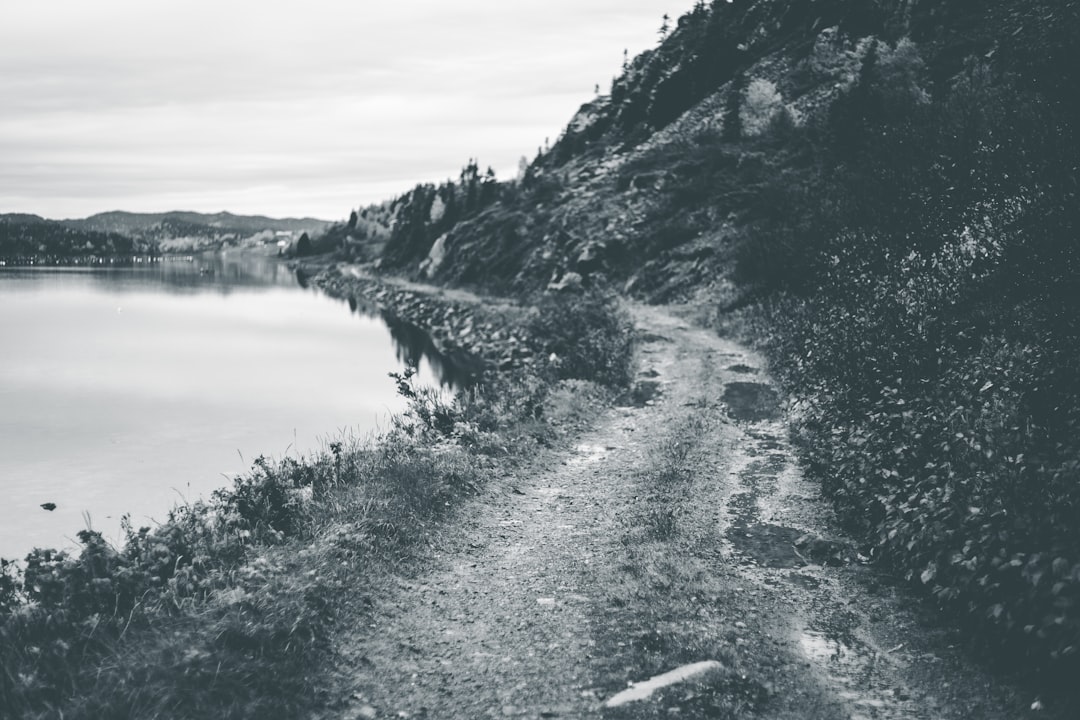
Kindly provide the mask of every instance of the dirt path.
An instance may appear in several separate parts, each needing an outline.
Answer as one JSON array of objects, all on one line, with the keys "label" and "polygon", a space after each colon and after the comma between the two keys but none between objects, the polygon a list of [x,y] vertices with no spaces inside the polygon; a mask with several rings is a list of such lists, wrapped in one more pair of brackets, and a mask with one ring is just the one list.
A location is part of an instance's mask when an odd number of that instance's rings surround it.
[{"label": "dirt path", "polygon": [[[519,717],[1024,718],[1033,699],[1017,697],[960,656],[946,632],[927,628],[914,602],[861,562],[852,545],[830,530],[831,517],[815,491],[802,477],[786,439],[784,418],[759,357],[743,347],[687,324],[663,309],[636,307],[634,313],[643,338],[637,404],[610,409],[569,454],[553,459],[528,476],[508,480],[505,491],[478,502],[458,537],[436,560],[434,570],[383,603],[366,626],[340,639],[352,696],[341,717]],[[606,710],[602,704],[623,688],[680,665],[707,660],[720,662],[710,673],[619,708]]]}]

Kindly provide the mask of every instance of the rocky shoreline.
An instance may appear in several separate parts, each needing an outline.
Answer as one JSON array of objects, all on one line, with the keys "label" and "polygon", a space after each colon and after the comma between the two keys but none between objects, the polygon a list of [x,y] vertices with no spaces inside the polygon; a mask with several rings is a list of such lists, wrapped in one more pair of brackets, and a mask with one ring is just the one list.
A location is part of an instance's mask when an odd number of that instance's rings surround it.
[{"label": "rocky shoreline", "polygon": [[530,311],[525,306],[513,308],[521,321],[507,328],[505,306],[497,315],[484,307],[484,299],[459,292],[439,295],[411,289],[402,281],[392,278],[376,278],[351,267],[334,266],[320,270],[313,278],[313,283],[329,295],[349,302],[351,307],[366,307],[374,310],[390,322],[405,323],[419,329],[428,335],[437,351],[447,357],[478,370],[506,370],[531,366],[537,362],[537,351],[525,326]]}]

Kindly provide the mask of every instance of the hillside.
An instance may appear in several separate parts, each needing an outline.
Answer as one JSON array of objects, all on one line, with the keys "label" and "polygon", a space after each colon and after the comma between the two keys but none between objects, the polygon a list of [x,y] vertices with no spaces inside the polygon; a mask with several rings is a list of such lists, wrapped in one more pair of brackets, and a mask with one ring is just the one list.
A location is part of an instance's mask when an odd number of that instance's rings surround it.
[{"label": "hillside", "polygon": [[319,234],[330,226],[330,222],[309,218],[291,218],[277,219],[260,216],[244,216],[223,212],[211,214],[183,211],[160,213],[135,213],[115,211],[97,214],[83,219],[59,221],[68,227],[99,232],[114,233],[157,244],[165,251],[216,249],[226,246],[247,245],[260,242],[274,242],[285,234],[290,241],[304,233]]},{"label": "hillside", "polygon": [[517,181],[497,183],[470,163],[458,181],[423,185],[383,206],[386,241],[377,265],[419,279],[509,294],[578,287],[611,287],[652,302],[695,301],[716,328],[752,340],[767,353],[793,404],[802,458],[874,560],[902,575],[981,641],[1066,678],[1076,667],[1080,637],[1080,366],[1080,256],[1076,249],[1079,104],[1075,95],[1080,5],[1075,2],[850,1],[739,0],[696,4],[653,49],[627,62],[608,93],[584,105],[549,152],[539,154]]},{"label": "hillside", "polygon": [[65,261],[72,258],[91,256],[129,256],[139,254],[156,253],[158,248],[154,243],[113,232],[103,232],[74,228],[33,215],[17,214],[0,215],[0,259],[10,262],[21,263],[32,261],[49,263]]},{"label": "hillside", "polygon": [[28,214],[0,214],[0,255],[11,258],[36,256],[47,261],[83,255],[112,255],[151,252],[190,252],[275,243],[281,240],[292,243],[305,233],[313,235],[325,232],[333,224],[312,218],[293,218],[277,219],[260,216],[242,216],[225,212],[210,214],[182,211],[159,213],[137,213],[114,211],[94,215],[81,219],[51,220]]}]

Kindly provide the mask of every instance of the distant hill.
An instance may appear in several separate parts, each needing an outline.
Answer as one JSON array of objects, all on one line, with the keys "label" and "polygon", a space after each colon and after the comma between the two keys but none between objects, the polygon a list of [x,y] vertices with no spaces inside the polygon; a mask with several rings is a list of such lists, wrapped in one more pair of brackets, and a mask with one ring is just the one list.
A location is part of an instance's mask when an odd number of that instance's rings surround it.
[{"label": "distant hill", "polygon": [[84,219],[61,220],[62,224],[75,229],[121,234],[139,240],[155,243],[165,252],[195,251],[221,248],[227,246],[248,246],[272,241],[282,233],[288,233],[290,241],[303,233],[313,235],[324,232],[332,223],[312,218],[293,218],[277,219],[261,216],[245,216],[224,212],[210,214],[187,211],[176,211],[161,213],[135,213],[120,211],[113,211],[94,215]]},{"label": "distant hill", "polygon": [[27,224],[41,224],[51,222],[40,216],[34,214],[16,213],[10,213],[6,214],[0,214],[0,222],[5,222]]},{"label": "distant hill", "polygon": [[61,262],[69,258],[89,256],[118,256],[157,253],[158,247],[154,243],[113,232],[101,232],[70,227],[64,224],[28,214],[0,214],[0,258],[6,261],[25,262],[31,260],[48,263]]},{"label": "distant hill", "polygon": [[131,252],[190,252],[271,243],[283,238],[291,242],[304,233],[315,235],[325,232],[332,223],[312,218],[293,218],[277,219],[261,216],[246,216],[223,212],[210,214],[187,211],[176,211],[161,213],[139,213],[111,211],[80,219],[49,220],[36,215],[15,213],[0,214],[0,222],[4,225],[0,239],[0,256],[46,254],[107,254]]},{"label": "distant hill", "polygon": [[136,213],[121,211],[111,211],[93,215],[83,219],[71,219],[58,221],[70,227],[106,232],[115,232],[132,236],[141,235],[160,227],[206,227],[222,232],[235,232],[249,235],[263,231],[280,231],[317,233],[328,227],[332,223],[312,218],[292,218],[276,219],[263,216],[246,216],[223,212],[210,214],[187,211],[174,211],[162,213]]}]

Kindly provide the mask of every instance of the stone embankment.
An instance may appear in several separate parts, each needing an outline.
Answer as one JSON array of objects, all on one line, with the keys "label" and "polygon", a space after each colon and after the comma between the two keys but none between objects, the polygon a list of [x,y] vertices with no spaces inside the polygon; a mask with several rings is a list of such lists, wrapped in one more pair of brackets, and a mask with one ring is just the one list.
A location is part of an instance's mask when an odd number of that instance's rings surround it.
[{"label": "stone embankment", "polygon": [[[413,288],[409,282],[394,278],[369,276],[355,266],[335,266],[322,271],[313,280],[328,295],[348,301],[352,307],[379,314],[391,322],[404,322],[425,332],[439,352],[448,357],[470,358],[486,369],[506,370],[530,365],[537,362],[538,350],[531,341],[526,328],[529,312],[526,308],[484,298],[457,290],[432,293],[430,289]],[[515,323],[508,323],[507,318],[516,319]]]}]

